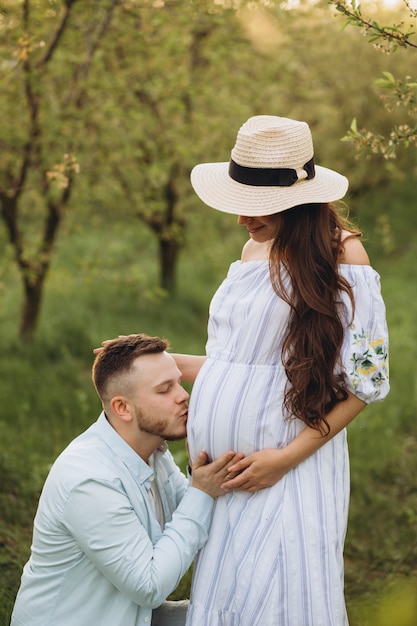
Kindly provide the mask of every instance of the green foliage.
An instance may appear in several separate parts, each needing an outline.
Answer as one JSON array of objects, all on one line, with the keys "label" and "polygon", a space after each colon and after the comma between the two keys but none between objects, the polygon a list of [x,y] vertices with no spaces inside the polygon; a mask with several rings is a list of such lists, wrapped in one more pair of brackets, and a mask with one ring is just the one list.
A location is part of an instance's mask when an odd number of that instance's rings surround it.
[{"label": "green foliage", "polygon": [[417,467],[417,441],[415,427],[417,400],[417,374],[413,365],[417,340],[414,320],[417,315],[417,303],[412,291],[417,279],[415,240],[417,229],[417,217],[412,208],[414,195],[413,182],[386,188],[379,193],[371,192],[357,197],[354,202],[371,261],[381,276],[390,334],[390,366],[391,392],[383,403],[369,406],[349,428],[349,442],[351,454],[352,495],[345,555],[346,569],[346,588],[352,626],[378,626],[389,623],[407,626],[414,623],[417,617],[415,602],[417,549],[415,539],[417,528],[417,484],[415,478]]},{"label": "green foliage", "polygon": [[[96,418],[100,409],[90,378],[93,348],[104,339],[121,333],[141,331],[167,336],[174,350],[200,354],[204,349],[208,302],[232,260],[238,257],[245,236],[233,217],[215,212],[196,202],[190,215],[189,243],[180,262],[178,295],[174,298],[158,292],[155,244],[139,226],[126,227],[127,213],[94,212],[94,228],[88,228],[91,218],[80,205],[67,222],[50,275],[39,336],[31,346],[22,346],[13,334],[13,320],[3,314],[16,306],[20,296],[14,274],[3,275],[3,313],[0,322],[0,394],[3,400],[0,409],[0,542],[2,546],[0,565],[0,624],[7,624],[24,562],[28,558],[33,518],[39,493],[51,463],[64,447]],[[417,358],[415,325],[417,301],[410,297],[410,287],[416,283],[417,261],[414,243],[417,230],[416,214],[413,208],[414,184],[391,185],[377,193],[362,194],[353,200],[374,266],[381,274],[390,330],[392,392],[383,403],[372,405],[349,427],[352,482],[350,520],[346,545],[346,589],[351,626],[381,626],[376,616],[389,615],[390,605],[404,608],[404,625],[396,619],[395,624],[408,626],[407,612],[414,611],[413,596],[404,592],[417,573],[415,536],[417,529],[416,473],[417,443],[415,432],[417,379],[414,364]],[[183,469],[187,459],[182,441],[171,448]],[[172,598],[188,595],[191,573],[187,574]],[[380,234],[380,215],[385,216],[385,229],[390,232],[389,246]]]},{"label": "green foliage", "polygon": [[[348,3],[344,1],[336,0],[330,0],[337,10],[344,15],[346,19],[343,28],[350,24],[359,27],[366,36],[369,43],[375,44],[377,42],[379,47],[390,52],[395,52],[398,47],[408,48],[406,47],[417,48],[417,45],[412,41],[412,37],[415,33],[413,24],[406,24],[402,21],[393,24],[381,25],[374,19],[364,18],[361,4],[354,0]],[[417,11],[412,8],[409,2],[403,2],[407,8],[409,13],[412,18],[417,16]]]},{"label": "green foliage", "polygon": [[[189,171],[196,162],[215,159],[228,160],[238,126],[250,115],[268,112],[309,121],[314,133],[317,161],[351,173],[352,187],[374,186],[401,172],[402,163],[356,164],[355,155],[336,139],[343,135],[354,111],[358,119],[367,118],[380,128],[378,136],[385,137],[390,125],[379,110],[376,90],[370,79],[377,72],[402,73],[406,58],[377,58],[359,33],[346,31],[340,38],[338,24],[327,6],[300,3],[299,8],[288,10],[283,3],[218,3],[208,0],[195,3],[179,0],[154,3],[131,0],[110,0],[94,3],[41,0],[36,2],[5,0],[0,13],[0,69],[2,136],[0,143],[0,195],[17,197],[14,212],[21,249],[19,270],[29,286],[52,264],[56,248],[66,231],[64,225],[78,204],[85,206],[93,229],[95,212],[108,213],[116,210],[140,219],[156,242],[160,286],[166,291],[174,288],[180,256],[189,239],[191,213]],[[43,244],[46,206],[60,225],[47,249]],[[58,188],[79,170],[71,179],[71,199],[58,206],[64,187]],[[411,94],[413,81],[403,82],[403,100]],[[31,164],[23,181],[20,175],[25,162]],[[40,289],[37,295],[41,301],[45,290]],[[30,160],[24,159],[30,144]],[[9,231],[0,229],[0,239]],[[360,65],[349,62],[353,55]]]},{"label": "green foliage", "polygon": [[[352,469],[352,505],[346,549],[346,580],[351,626],[381,626],[372,615],[398,598],[397,577],[406,580],[416,574],[416,395],[416,301],[409,297],[416,278],[415,155],[411,152],[386,161],[378,152],[372,161],[359,161],[346,143],[338,142],[353,116],[374,124],[382,141],[391,131],[391,119],[400,129],[402,113],[394,102],[390,120],[380,107],[374,76],[383,76],[377,88],[414,107],[415,85],[411,78],[399,83],[395,76],[409,73],[409,59],[402,45],[394,56],[376,55],[357,29],[346,29],[340,37],[338,21],[320,4],[286,10],[277,3],[241,3],[237,10],[224,3],[175,1],[155,4],[130,0],[91,3],[44,0],[30,4],[33,17],[31,42],[18,42],[23,33],[17,14],[23,3],[6,0],[0,14],[2,137],[0,141],[0,190],[11,190],[5,171],[19,164],[29,123],[21,94],[21,67],[12,52],[30,53],[39,61],[44,58],[66,5],[72,7],[66,30],[37,89],[44,89],[40,111],[50,183],[59,183],[65,177],[64,154],[75,155],[81,168],[53,250],[37,337],[32,346],[19,343],[17,324],[24,296],[5,229],[1,228],[0,309],[0,506],[3,514],[0,523],[0,623],[7,625],[22,567],[28,555],[35,504],[50,464],[64,446],[98,416],[99,404],[90,381],[93,346],[120,333],[143,331],[168,337],[174,350],[201,354],[205,344],[208,302],[230,262],[239,256],[244,234],[235,226],[236,218],[202,207],[189,186],[189,170],[197,161],[228,160],[238,126],[250,115],[268,113],[308,120],[312,128],[318,162],[348,174],[351,181],[349,203],[363,230],[373,264],[381,272],[390,328],[392,391],[385,403],[369,407],[349,429]],[[43,199],[40,176],[30,173],[20,207],[25,243],[34,255],[42,226]],[[160,240],[174,240],[182,249],[178,262],[177,295],[170,295],[158,283],[158,237],[154,236],[159,227]],[[166,192],[176,198],[175,219],[165,220]],[[189,574],[174,596],[183,597],[189,590]],[[179,443],[173,451],[184,468],[184,447]],[[404,596],[403,606],[415,606]]]},{"label": "green foliage", "polygon": [[417,610],[417,595],[416,588],[417,580],[403,580],[400,582],[396,582],[391,585],[389,590],[376,602],[363,601],[358,604],[353,622],[359,626],[393,626],[414,626],[416,622]]},{"label": "green foliage", "polygon": [[[403,0],[400,22],[387,25],[382,25],[375,19],[364,17],[361,6],[355,0],[351,3],[339,0],[329,0],[345,18],[343,26],[352,25],[360,28],[370,44],[382,52],[390,54],[402,48],[410,54],[417,50],[416,29],[417,10],[412,8],[408,0]],[[361,154],[380,154],[386,159],[392,159],[397,157],[399,147],[406,148],[417,143],[417,123],[411,124],[403,120],[399,125],[394,122],[388,136],[363,129],[358,130],[357,123],[355,116],[343,141],[353,141]],[[416,95],[417,84],[416,80],[407,75],[404,79],[396,79],[390,71],[382,71],[383,77],[375,80],[375,84],[380,88],[387,91],[381,98],[387,111],[391,113],[397,107],[403,107],[408,119],[415,120],[417,116]],[[397,16],[391,15],[392,20]]]}]

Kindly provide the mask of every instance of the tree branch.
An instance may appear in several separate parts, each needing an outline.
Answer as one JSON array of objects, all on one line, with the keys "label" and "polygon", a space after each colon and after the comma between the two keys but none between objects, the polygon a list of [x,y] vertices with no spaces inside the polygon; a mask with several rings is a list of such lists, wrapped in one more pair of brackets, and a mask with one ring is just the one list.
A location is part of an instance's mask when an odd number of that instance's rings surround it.
[{"label": "tree branch", "polygon": [[381,26],[374,20],[363,18],[360,5],[353,2],[351,9],[344,0],[329,0],[330,4],[335,6],[336,10],[343,14],[347,19],[346,23],[362,28],[368,34],[370,43],[374,43],[379,40],[390,44],[394,43],[394,49],[399,46],[404,48],[408,47],[417,48],[417,44],[410,41],[410,37],[416,33],[411,30],[404,32],[400,27],[404,24],[395,24],[391,26]]},{"label": "tree branch", "polygon": [[[106,9],[104,17],[101,22],[94,37],[92,33],[94,29],[91,29],[89,34],[92,38],[89,46],[88,47],[86,59],[75,70],[73,76],[73,85],[78,84],[80,77],[85,81],[88,77],[91,67],[93,59],[100,42],[106,33],[110,25],[115,8],[120,4],[120,0],[112,0],[110,6]],[[80,107],[82,103],[83,94],[80,89],[74,101],[76,106]]]},{"label": "tree branch", "polygon": [[37,68],[41,68],[47,64],[51,59],[55,50],[57,47],[59,42],[65,31],[71,12],[71,7],[75,4],[76,0],[65,0],[64,4],[64,8],[62,13],[60,22],[58,24],[52,36],[48,46],[43,57],[40,59],[36,65]]}]

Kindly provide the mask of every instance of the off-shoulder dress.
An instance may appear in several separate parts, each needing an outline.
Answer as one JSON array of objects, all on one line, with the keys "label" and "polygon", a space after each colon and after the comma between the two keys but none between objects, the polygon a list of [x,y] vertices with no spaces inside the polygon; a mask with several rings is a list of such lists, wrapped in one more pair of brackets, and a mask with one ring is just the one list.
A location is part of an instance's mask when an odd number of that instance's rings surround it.
[{"label": "off-shoulder dress", "polygon": [[[216,502],[209,539],[196,560],[187,626],[347,626],[347,619],[343,589],[343,548],[347,524],[349,496],[349,464],[346,434],[345,429],[273,486],[253,493],[237,491],[220,498]],[[284,418],[282,404],[286,377],[281,360],[281,346],[287,331],[289,307],[272,289],[268,261],[233,262],[227,276],[211,301],[206,350],[207,358],[196,379],[191,396],[188,423],[188,438],[191,457],[203,449],[214,459],[231,448],[247,454],[266,448],[286,446],[305,426],[301,420]],[[354,318],[349,297],[344,293],[340,294],[341,315],[345,321],[345,337],[340,359],[348,390],[367,403],[383,399],[388,392],[388,337],[384,303],[381,296],[379,276],[372,267],[363,265],[340,265],[340,272],[352,285],[355,301]]]}]

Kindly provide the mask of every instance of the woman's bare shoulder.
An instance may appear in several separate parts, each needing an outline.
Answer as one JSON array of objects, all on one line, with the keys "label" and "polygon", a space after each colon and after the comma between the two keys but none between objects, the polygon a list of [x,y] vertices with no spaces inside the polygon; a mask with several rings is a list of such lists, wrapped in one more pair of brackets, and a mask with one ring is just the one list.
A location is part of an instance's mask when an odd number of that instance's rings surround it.
[{"label": "woman's bare shoulder", "polygon": [[241,258],[242,261],[245,261],[250,254],[251,252],[251,245],[252,241],[250,238],[244,245],[242,249]]},{"label": "woman's bare shoulder", "polygon": [[363,245],[358,236],[347,231],[343,231],[342,236],[342,247],[340,252],[339,263],[357,265],[370,265],[369,257]]},{"label": "woman's bare shoulder", "polygon": [[265,260],[269,259],[270,242],[260,243],[256,242],[250,239],[244,245],[242,250],[241,261],[245,262],[257,260]]}]

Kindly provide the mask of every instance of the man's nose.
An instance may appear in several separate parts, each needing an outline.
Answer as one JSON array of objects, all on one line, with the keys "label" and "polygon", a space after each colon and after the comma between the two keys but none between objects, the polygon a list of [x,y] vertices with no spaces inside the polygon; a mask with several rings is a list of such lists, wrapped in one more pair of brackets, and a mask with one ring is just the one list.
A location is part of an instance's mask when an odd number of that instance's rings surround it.
[{"label": "man's nose", "polygon": [[180,385],[180,387],[178,393],[178,400],[177,398],[178,403],[180,403],[188,401],[189,397],[189,393]]}]

